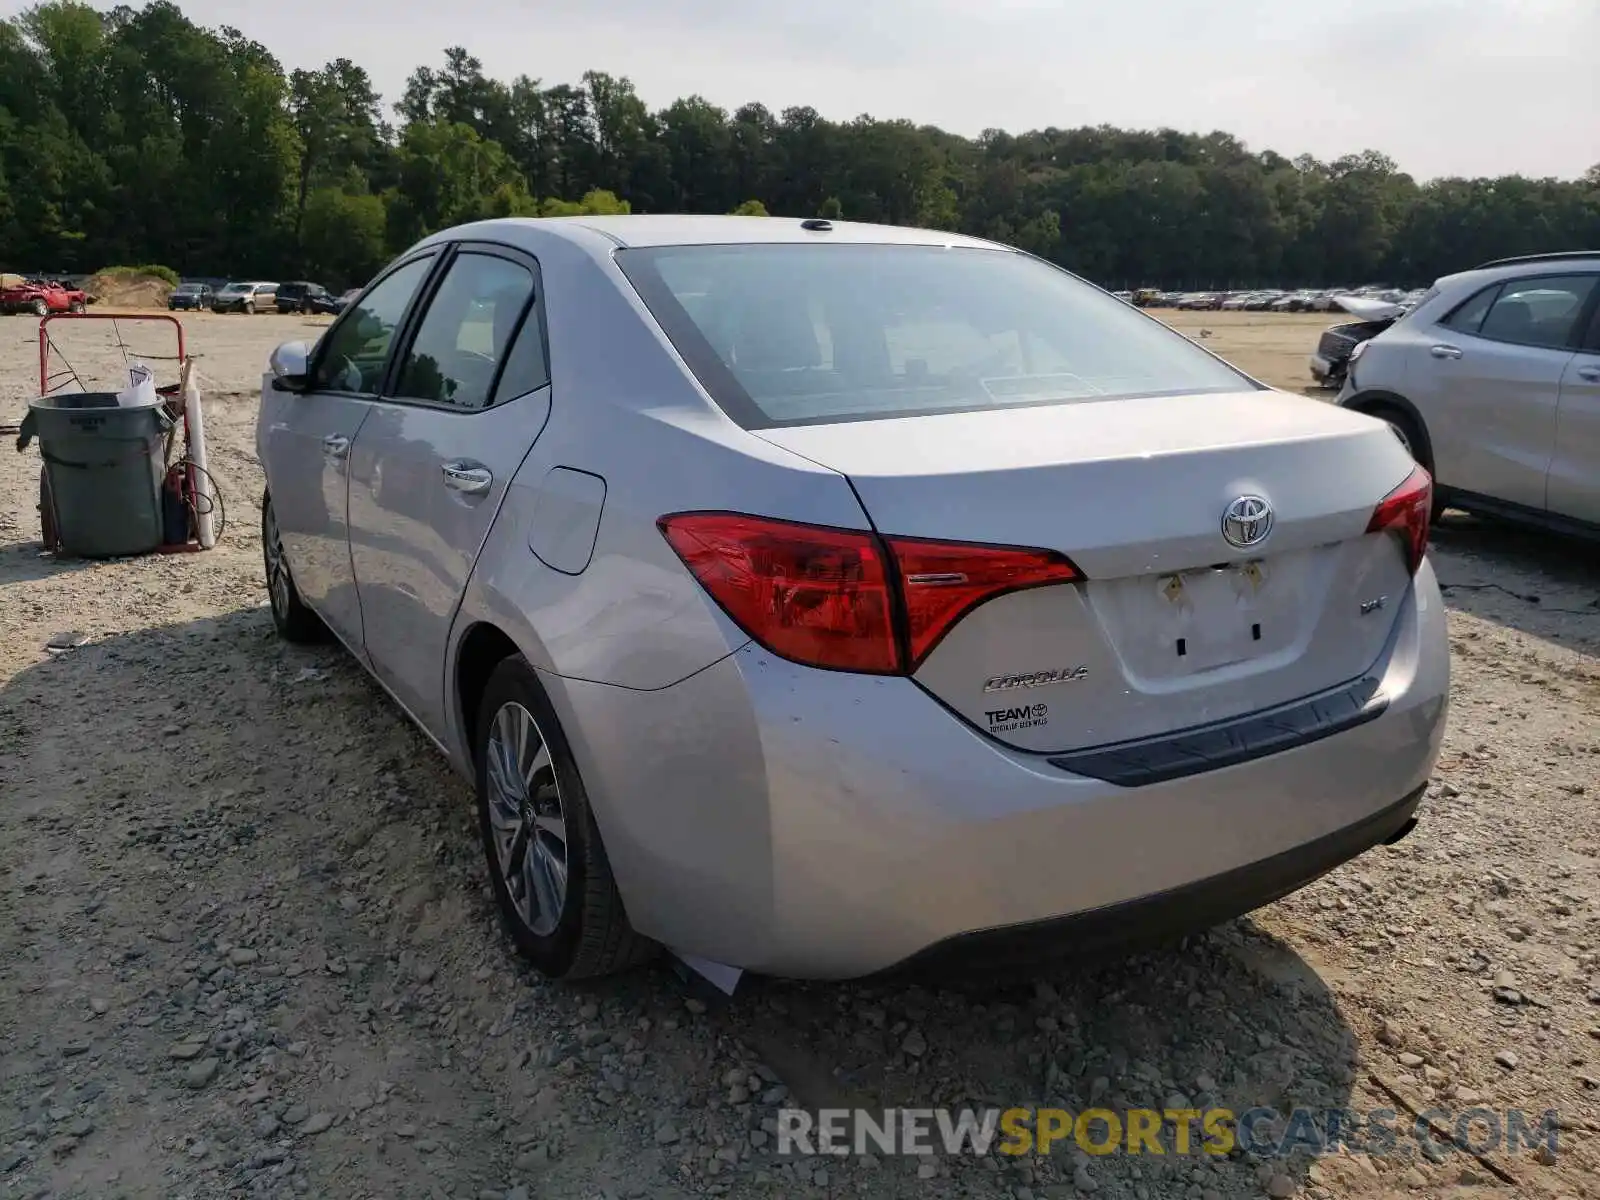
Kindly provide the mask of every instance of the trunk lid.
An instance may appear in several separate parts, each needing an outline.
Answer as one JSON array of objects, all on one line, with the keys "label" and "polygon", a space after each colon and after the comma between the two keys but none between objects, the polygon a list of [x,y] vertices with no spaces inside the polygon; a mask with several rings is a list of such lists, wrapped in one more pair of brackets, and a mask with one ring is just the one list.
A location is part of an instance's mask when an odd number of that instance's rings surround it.
[{"label": "trunk lid", "polygon": [[[961,619],[920,665],[914,677],[942,702],[1002,742],[1031,751],[1062,752],[1168,733],[1293,701],[1361,676],[1380,657],[1410,579],[1397,539],[1365,533],[1375,507],[1414,466],[1388,428],[1373,418],[1307,399],[1261,390],[1231,394],[1106,401],[762,430],[760,436],[848,476],[875,527],[883,534],[1044,548],[1065,553],[1085,575],[1084,581],[1014,593],[985,602]],[[1224,510],[1245,496],[1264,498],[1272,508],[1271,529],[1260,543],[1240,548],[1223,536]]]}]

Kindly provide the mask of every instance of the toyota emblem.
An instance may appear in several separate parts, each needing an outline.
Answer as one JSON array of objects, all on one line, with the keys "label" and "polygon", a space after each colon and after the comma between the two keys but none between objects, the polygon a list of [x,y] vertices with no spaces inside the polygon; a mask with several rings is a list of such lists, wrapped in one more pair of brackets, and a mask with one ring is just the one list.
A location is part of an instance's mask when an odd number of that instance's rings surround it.
[{"label": "toyota emblem", "polygon": [[1271,505],[1265,498],[1258,495],[1243,495],[1228,504],[1223,513],[1221,527],[1224,538],[1233,546],[1242,549],[1259,545],[1268,537],[1273,527],[1274,517]]}]

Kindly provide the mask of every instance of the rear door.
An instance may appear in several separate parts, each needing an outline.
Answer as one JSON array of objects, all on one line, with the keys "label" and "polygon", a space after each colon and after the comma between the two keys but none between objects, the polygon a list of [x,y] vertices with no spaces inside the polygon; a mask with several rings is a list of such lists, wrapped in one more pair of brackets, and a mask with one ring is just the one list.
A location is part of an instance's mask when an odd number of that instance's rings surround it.
[{"label": "rear door", "polygon": [[1451,486],[1543,512],[1546,506],[1547,479],[1555,452],[1558,404],[1567,368],[1573,357],[1579,317],[1584,312],[1596,278],[1590,273],[1515,279],[1483,290],[1450,313],[1434,328],[1426,346],[1431,368],[1412,371],[1419,394],[1412,397],[1428,418],[1438,476]]},{"label": "rear door", "polygon": [[1584,345],[1572,358],[1561,381],[1555,451],[1549,474],[1547,502],[1551,513],[1600,525],[1600,295],[1590,300],[1593,311]]},{"label": "rear door", "polygon": [[348,460],[387,371],[395,337],[435,263],[431,253],[400,264],[378,281],[327,333],[312,356],[309,391],[297,395],[264,388],[261,451],[264,457],[274,511],[293,578],[303,598],[350,647],[358,651],[362,643],[362,621],[351,565],[347,526]]},{"label": "rear door", "polygon": [[457,248],[436,285],[384,391],[357,440],[351,468],[350,514],[352,563],[363,615],[365,645],[374,671],[423,726],[442,734],[445,714],[444,661],[449,629],[468,578],[509,484],[548,417],[550,394],[536,262],[504,248],[468,243]]}]

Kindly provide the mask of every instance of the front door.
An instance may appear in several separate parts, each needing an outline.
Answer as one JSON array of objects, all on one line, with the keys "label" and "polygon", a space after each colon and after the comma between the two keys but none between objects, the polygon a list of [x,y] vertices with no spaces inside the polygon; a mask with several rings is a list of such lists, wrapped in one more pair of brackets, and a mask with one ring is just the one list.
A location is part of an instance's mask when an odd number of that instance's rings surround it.
[{"label": "front door", "polygon": [[427,257],[410,261],[383,278],[331,328],[319,344],[309,369],[309,388],[303,393],[278,392],[267,383],[262,398],[264,411],[262,452],[270,484],[272,505],[292,577],[303,599],[346,644],[359,653],[362,643],[362,620],[350,561],[348,529],[348,468],[351,454],[382,384],[394,336],[434,261]]},{"label": "front door", "polygon": [[363,614],[365,644],[372,669],[423,726],[443,737],[446,706],[444,666],[449,629],[473,567],[510,482],[546,421],[550,399],[542,329],[536,301],[537,265],[507,250],[468,244],[455,253],[400,358],[392,380],[357,439],[351,465],[350,516],[351,556]]},{"label": "front door", "polygon": [[1546,483],[1556,446],[1557,409],[1564,375],[1573,355],[1572,336],[1595,279],[1589,274],[1518,279],[1485,291],[1446,318],[1433,332],[1442,335],[1424,351],[1436,360],[1431,371],[1422,372],[1438,392],[1423,410],[1442,414],[1430,421],[1439,478],[1450,486],[1541,511],[1546,507]]}]

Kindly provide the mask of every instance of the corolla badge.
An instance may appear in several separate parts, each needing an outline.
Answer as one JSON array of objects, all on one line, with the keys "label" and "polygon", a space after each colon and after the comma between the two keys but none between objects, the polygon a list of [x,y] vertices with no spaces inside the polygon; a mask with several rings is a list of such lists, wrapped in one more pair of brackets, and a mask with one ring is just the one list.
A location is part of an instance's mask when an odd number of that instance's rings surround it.
[{"label": "corolla badge", "polygon": [[986,680],[983,691],[989,693],[1034,688],[1083,680],[1088,674],[1087,665],[1080,665],[1076,667],[994,676]]},{"label": "corolla badge", "polygon": [[1221,523],[1221,529],[1224,537],[1232,546],[1243,549],[1258,545],[1268,537],[1273,527],[1274,515],[1271,505],[1265,498],[1258,495],[1245,495],[1232,500],[1224,510]]}]

